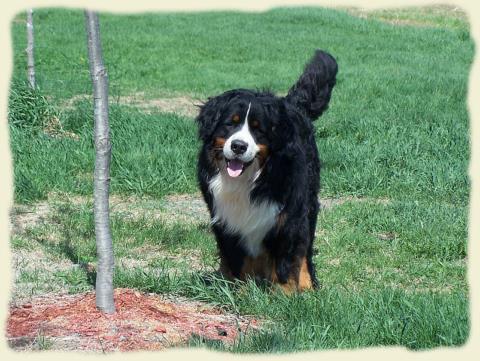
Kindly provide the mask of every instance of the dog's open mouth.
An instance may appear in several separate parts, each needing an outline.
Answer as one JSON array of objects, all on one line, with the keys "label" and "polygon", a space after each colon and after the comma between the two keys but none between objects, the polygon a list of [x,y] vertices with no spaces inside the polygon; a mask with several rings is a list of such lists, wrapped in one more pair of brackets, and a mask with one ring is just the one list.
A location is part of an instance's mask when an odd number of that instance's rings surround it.
[{"label": "dog's open mouth", "polygon": [[241,160],[237,159],[227,160],[229,159],[226,160],[227,167],[227,171],[229,175],[229,176],[234,178],[239,176],[243,173],[245,166],[244,168],[244,164]]},{"label": "dog's open mouth", "polygon": [[244,162],[239,159],[226,159],[226,166],[228,175],[233,178],[239,177],[244,171],[252,162],[248,162],[248,163]]}]

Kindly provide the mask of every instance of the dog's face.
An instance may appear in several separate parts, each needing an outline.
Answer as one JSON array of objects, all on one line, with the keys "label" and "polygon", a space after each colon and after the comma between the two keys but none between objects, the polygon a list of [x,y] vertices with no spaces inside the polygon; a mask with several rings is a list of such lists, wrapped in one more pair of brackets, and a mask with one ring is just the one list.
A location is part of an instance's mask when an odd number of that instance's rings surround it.
[{"label": "dog's face", "polygon": [[230,177],[235,178],[241,176],[245,170],[257,159],[259,164],[263,164],[268,156],[268,147],[269,141],[267,137],[269,122],[258,103],[252,100],[239,98],[232,102],[227,108],[213,135],[215,158],[217,163],[217,167],[221,170],[225,170]]},{"label": "dog's face", "polygon": [[231,91],[211,99],[203,106],[197,120],[200,126],[199,133],[205,145],[210,146],[209,155],[210,160],[220,171],[224,171],[232,178],[240,177],[254,163],[259,169],[267,160],[270,154],[277,144],[279,139],[276,129],[281,115],[281,100],[268,93],[259,94],[248,91]]}]

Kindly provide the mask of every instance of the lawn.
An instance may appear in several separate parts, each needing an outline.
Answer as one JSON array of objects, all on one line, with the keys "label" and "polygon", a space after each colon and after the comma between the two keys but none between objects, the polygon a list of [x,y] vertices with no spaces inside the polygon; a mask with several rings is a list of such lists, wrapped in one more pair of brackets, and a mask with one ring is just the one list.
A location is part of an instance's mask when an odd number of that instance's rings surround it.
[{"label": "lawn", "polygon": [[[237,352],[281,352],[400,344],[413,349],[463,345],[469,334],[468,289],[466,276],[467,248],[469,129],[466,101],[467,82],[474,51],[465,18],[445,7],[364,13],[354,9],[282,8],[262,13],[219,12],[121,15],[100,14],[104,58],[110,75],[112,158],[112,227],[116,260],[115,286],[198,300],[233,313],[260,318],[265,326],[238,339],[232,346],[193,336],[187,344]],[[195,181],[197,143],[193,104],[233,87],[268,88],[284,94],[293,83],[315,48],[325,49],[336,57],[340,71],[328,112],[315,123],[316,138],[323,164],[321,202],[325,205],[318,219],[315,259],[321,289],[290,297],[247,283],[232,284],[211,275],[217,264],[215,244]],[[85,292],[94,286],[95,245],[92,208],[93,159],[91,86],[89,76],[83,13],[75,10],[45,9],[35,11],[36,61],[38,90],[32,91],[25,86],[25,14],[19,14],[12,22],[14,65],[9,105],[10,142],[14,161],[15,203],[11,214],[16,228],[10,243],[17,265],[38,253],[55,268],[36,262],[17,270],[12,299],[19,300],[50,292]]]}]

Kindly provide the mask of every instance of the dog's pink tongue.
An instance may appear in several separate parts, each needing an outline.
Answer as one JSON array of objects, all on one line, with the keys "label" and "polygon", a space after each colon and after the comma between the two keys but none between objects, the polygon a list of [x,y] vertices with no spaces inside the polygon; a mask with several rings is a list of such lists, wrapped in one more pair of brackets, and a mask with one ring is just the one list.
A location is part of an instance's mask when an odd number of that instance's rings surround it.
[{"label": "dog's pink tongue", "polygon": [[239,161],[241,160],[234,159],[232,160],[230,160],[227,165],[227,171],[230,177],[237,177],[242,173],[243,167],[243,162]]}]

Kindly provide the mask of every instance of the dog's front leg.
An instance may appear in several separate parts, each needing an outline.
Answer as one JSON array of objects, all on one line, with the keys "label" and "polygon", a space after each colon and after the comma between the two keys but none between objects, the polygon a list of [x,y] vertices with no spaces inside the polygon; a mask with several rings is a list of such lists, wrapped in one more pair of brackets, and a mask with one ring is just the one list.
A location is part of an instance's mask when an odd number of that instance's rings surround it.
[{"label": "dog's front leg", "polygon": [[292,220],[284,224],[277,237],[278,247],[275,255],[275,259],[272,276],[272,281],[279,284],[284,291],[289,294],[298,291],[302,291],[313,288],[312,278],[308,269],[307,255],[308,243],[308,227],[304,218]]},{"label": "dog's front leg", "polygon": [[212,229],[216,237],[218,250],[220,257],[220,266],[219,271],[225,278],[229,279],[240,278],[242,268],[246,255],[246,253],[241,246],[239,237],[225,232],[223,226],[214,223]]}]

